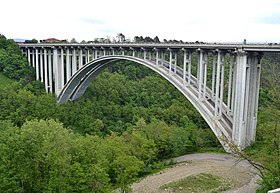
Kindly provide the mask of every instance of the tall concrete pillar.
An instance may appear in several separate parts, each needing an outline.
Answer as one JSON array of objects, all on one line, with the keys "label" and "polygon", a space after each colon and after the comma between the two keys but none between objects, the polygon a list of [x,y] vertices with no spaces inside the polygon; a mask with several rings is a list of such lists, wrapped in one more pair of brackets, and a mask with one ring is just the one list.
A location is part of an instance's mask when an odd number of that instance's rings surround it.
[{"label": "tall concrete pillar", "polygon": [[245,147],[245,137],[246,133],[245,128],[244,114],[245,90],[246,83],[247,65],[247,55],[246,53],[242,51],[238,51],[237,53],[236,74],[235,97],[234,102],[234,108],[233,127],[233,131],[232,140],[236,143],[241,150]]},{"label": "tall concrete pillar", "polygon": [[158,67],[159,63],[159,53],[157,49],[156,51],[156,64]]},{"label": "tall concrete pillar", "polygon": [[198,89],[198,98],[201,99],[202,95],[202,91],[203,75],[203,67],[204,63],[203,58],[204,52],[201,50],[199,50],[199,54],[198,67],[198,73],[197,77]]},{"label": "tall concrete pillar", "polygon": [[188,84],[190,87],[192,75],[191,72],[191,64],[192,60],[191,62],[192,52],[190,51],[188,51],[187,64],[188,62]]},{"label": "tall concrete pillar", "polygon": [[247,120],[246,129],[246,142],[247,142],[246,146],[251,145],[251,143],[255,140],[256,130],[257,120],[258,104],[259,94],[260,78],[261,66],[260,61],[261,55],[257,53],[253,53],[249,55],[250,59],[250,63],[247,65],[250,65],[251,70],[250,71],[250,81],[249,96]]},{"label": "tall concrete pillar", "polygon": [[68,82],[71,76],[71,71],[70,56],[70,51],[68,47],[66,50],[66,81]]},{"label": "tall concrete pillar", "polygon": [[75,48],[73,48],[72,53],[72,72],[71,76],[76,73],[77,69],[76,55],[76,51]]},{"label": "tall concrete pillar", "polygon": [[235,105],[234,104],[235,100],[235,96],[236,88],[235,90],[236,86],[236,80],[237,68],[237,64],[236,55],[234,55],[233,71],[233,81],[232,90],[231,105],[231,116],[233,116],[234,112]]},{"label": "tall concrete pillar", "polygon": [[83,52],[82,48],[80,48],[79,53],[79,69],[82,68],[83,64]]},{"label": "tall concrete pillar", "polygon": [[40,76],[39,71],[39,57],[38,50],[39,49],[35,48],[35,52],[36,54],[35,58],[36,58],[35,62],[36,76],[36,80],[39,80],[39,74]]},{"label": "tall concrete pillar", "polygon": [[177,68],[177,52],[175,52],[174,55],[173,64],[174,62],[174,74],[176,74]]},{"label": "tall concrete pillar", "polygon": [[208,57],[208,53],[204,53],[203,56],[203,67],[204,73],[203,77],[204,75],[203,80],[203,98],[206,99],[206,95],[207,79],[207,67]]},{"label": "tall concrete pillar", "polygon": [[89,56],[90,56],[88,47],[86,50],[86,65],[88,62],[89,64],[90,58]]},{"label": "tall concrete pillar", "polygon": [[183,49],[183,84],[186,85],[186,72],[187,58],[187,54],[185,49]]},{"label": "tall concrete pillar", "polygon": [[52,52],[53,51],[49,50],[48,57],[48,76],[49,74],[48,81],[49,81],[48,84],[49,89],[52,94],[53,92],[53,65]]},{"label": "tall concrete pillar", "polygon": [[93,61],[96,57],[95,56],[95,49],[92,49],[92,59]]},{"label": "tall concrete pillar", "polygon": [[171,74],[172,70],[172,61],[173,55],[172,57],[173,53],[170,49],[169,56],[170,56],[169,61],[169,74]]},{"label": "tall concrete pillar", "polygon": [[60,81],[59,79],[60,73],[58,66],[59,62],[58,64],[58,52],[57,48],[54,48],[53,51],[53,60],[54,76],[54,85],[55,95],[58,96],[60,91],[59,87]]},{"label": "tall concrete pillar", "polygon": [[43,82],[44,82],[44,75],[43,60],[43,51],[41,48],[39,55],[40,60],[39,64],[40,72],[40,81]]},{"label": "tall concrete pillar", "polygon": [[99,56],[98,55],[98,51],[99,50],[95,49],[95,58],[96,60]]},{"label": "tall concrete pillar", "polygon": [[212,74],[212,86],[211,91],[213,100],[215,97],[215,84],[216,70],[217,57],[216,53],[214,53],[213,58]]},{"label": "tall concrete pillar", "polygon": [[222,115],[223,105],[223,101],[224,85],[224,76],[225,60],[225,56],[223,52],[221,55],[221,68],[222,66],[221,73],[221,77],[220,92],[220,101],[219,110],[219,114],[220,118]]},{"label": "tall concrete pillar", "polygon": [[35,49],[36,48],[32,49],[32,67],[36,68],[35,67]]},{"label": "tall concrete pillar", "polygon": [[144,50],[144,60],[146,60],[146,54],[147,56],[146,50]]},{"label": "tall concrete pillar", "polygon": [[215,118],[218,118],[218,114],[219,114],[218,110],[219,106],[219,97],[220,81],[220,74],[221,58],[221,53],[218,49],[217,54],[217,69],[216,78],[215,93],[215,110],[214,114]]},{"label": "tall concrete pillar", "polygon": [[135,51],[136,50],[132,49],[132,56],[135,57]]},{"label": "tall concrete pillar", "polygon": [[27,50],[27,56],[29,64],[30,66],[31,64],[31,52],[29,47]]},{"label": "tall concrete pillar", "polygon": [[[61,51],[61,56],[60,54],[61,58],[60,56],[61,59],[60,64],[61,72],[60,77],[61,75],[61,86],[63,86],[65,84],[64,81],[64,76],[65,78],[64,71],[64,67],[65,69],[64,62],[64,51],[62,47],[60,51]],[[62,89],[62,87],[60,88]]]},{"label": "tall concrete pillar", "polygon": [[44,83],[46,92],[48,92],[48,57],[47,50],[48,49],[44,48]]},{"label": "tall concrete pillar", "polygon": [[230,106],[232,106],[231,102],[232,94],[232,80],[233,68],[234,56],[231,54],[230,56],[229,73],[228,88],[228,92],[227,107],[227,114],[230,114],[232,107]]}]

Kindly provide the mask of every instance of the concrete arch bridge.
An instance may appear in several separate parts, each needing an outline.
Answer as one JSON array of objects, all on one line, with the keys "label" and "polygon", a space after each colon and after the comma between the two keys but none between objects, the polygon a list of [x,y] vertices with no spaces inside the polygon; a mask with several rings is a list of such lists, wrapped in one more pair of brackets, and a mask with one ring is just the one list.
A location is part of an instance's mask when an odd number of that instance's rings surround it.
[{"label": "concrete arch bridge", "polygon": [[260,79],[260,61],[263,52],[280,52],[280,45],[262,44],[147,44],[40,44],[19,44],[23,53],[27,58],[29,62],[36,70],[36,79],[44,83],[46,92],[53,92],[56,94],[58,103],[62,103],[68,100],[75,100],[82,96],[89,85],[102,70],[115,62],[125,60],[132,61],[143,65],[158,73],[176,87],[194,106],[206,121],[221,143],[226,150],[230,152],[230,146],[227,144],[236,144],[238,148],[242,149],[248,146],[255,140],[259,91]]}]

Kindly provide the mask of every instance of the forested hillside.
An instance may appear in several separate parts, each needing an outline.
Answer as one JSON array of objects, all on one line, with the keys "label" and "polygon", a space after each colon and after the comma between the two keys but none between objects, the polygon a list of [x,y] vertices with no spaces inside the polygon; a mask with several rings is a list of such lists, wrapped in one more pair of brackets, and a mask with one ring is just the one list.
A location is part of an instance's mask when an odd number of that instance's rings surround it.
[{"label": "forested hillside", "polygon": [[[32,68],[27,75],[22,75],[13,82],[1,88],[0,97],[0,123],[0,152],[2,156],[0,162],[0,190],[7,192],[43,192],[47,191],[58,192],[106,192],[119,187],[126,190],[129,183],[133,182],[135,179],[164,167],[162,160],[174,156],[211,148],[221,149],[219,142],[199,114],[185,98],[170,83],[143,66],[129,62],[115,64],[100,75],[90,86],[82,98],[74,102],[68,102],[62,105],[57,105],[55,95],[45,93],[40,82],[23,81],[32,76]],[[0,73],[14,79],[4,68]],[[22,58],[22,64],[28,68],[26,60]],[[7,48],[2,45],[1,51],[6,52]],[[19,57],[18,47],[14,47]],[[8,39],[8,45],[14,43]],[[5,62],[4,67],[8,66]]]},{"label": "forested hillside", "polygon": [[[168,82],[147,68],[132,62],[117,63],[102,73],[89,87],[83,97],[76,101],[58,105],[54,94],[46,94],[40,82],[34,81],[34,70],[29,66],[14,42],[0,35],[0,75],[6,77],[2,83],[9,82],[0,88],[0,192],[109,192],[114,189],[119,188],[127,190],[129,184],[139,177],[149,174],[164,167],[163,159],[187,153],[208,150],[222,151],[218,141],[206,123],[185,97]],[[279,79],[280,75],[278,55],[265,55],[263,62],[262,88],[260,94],[260,109],[256,143],[246,151],[255,160],[259,161],[269,170],[263,170],[263,191],[280,186],[279,135],[280,131],[278,122],[280,111]]]}]

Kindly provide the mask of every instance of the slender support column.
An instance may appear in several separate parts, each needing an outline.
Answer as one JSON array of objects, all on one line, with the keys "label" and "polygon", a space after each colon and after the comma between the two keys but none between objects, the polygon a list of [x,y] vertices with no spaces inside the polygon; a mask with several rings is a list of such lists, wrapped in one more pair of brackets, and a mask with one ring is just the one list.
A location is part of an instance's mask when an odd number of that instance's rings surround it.
[{"label": "slender support column", "polygon": [[191,74],[191,60],[192,54],[189,50],[188,55],[188,61],[187,59],[188,65],[188,85],[192,84],[191,83],[191,77],[192,79]]},{"label": "slender support column", "polygon": [[122,54],[124,57],[125,53],[125,50],[123,48],[122,50]]},{"label": "slender support column", "polygon": [[198,81],[198,98],[201,99],[202,91],[203,74],[203,56],[204,54],[202,50],[200,50],[199,59],[198,70],[199,68],[198,73],[199,71],[197,79]]},{"label": "slender support column", "polygon": [[223,100],[224,84],[224,69],[225,63],[224,58],[224,54],[221,54],[221,62],[222,66],[221,75],[221,81],[220,88],[221,86],[220,91],[220,101],[219,114],[220,118],[222,116],[223,106]]},{"label": "slender support column", "polygon": [[64,84],[64,76],[65,78],[64,73],[64,51],[62,47],[61,49],[61,59],[60,63],[61,61],[60,67],[61,75],[60,73],[61,79],[61,86],[65,85]]},{"label": "slender support column", "polygon": [[112,49],[112,54],[115,55],[115,51],[116,50]]},{"label": "slender support column", "polygon": [[27,56],[29,64],[30,66],[31,64],[31,55],[29,47],[27,50]]},{"label": "slender support column", "polygon": [[173,59],[174,63],[174,73],[176,76],[177,66],[177,52],[175,52],[174,55],[174,61]]},{"label": "slender support column", "polygon": [[82,48],[80,48],[79,53],[79,69],[82,68],[83,64],[83,52]]},{"label": "slender support column", "polygon": [[39,80],[39,74],[40,76],[39,71],[39,58],[38,49],[37,48],[35,49],[36,55],[35,65],[36,71],[36,80]]},{"label": "slender support column", "polygon": [[135,50],[133,48],[132,52],[132,56],[135,57]]},{"label": "slender support column", "polygon": [[203,98],[206,99],[206,94],[207,80],[207,56],[208,58],[207,53],[205,53],[203,59],[204,57],[203,61],[204,65],[203,66],[204,72],[203,87],[204,85],[203,90]]},{"label": "slender support column", "polygon": [[157,49],[156,52],[156,65],[159,65],[159,54]]},{"label": "slender support column", "polygon": [[212,96],[213,100],[215,96],[215,79],[216,65],[217,62],[216,61],[217,57],[216,59],[217,55],[215,53],[213,56],[213,60],[212,75],[212,88],[211,93],[212,91]]},{"label": "slender support column", "polygon": [[59,68],[58,57],[58,50],[55,48],[54,47],[53,54],[53,63],[55,78],[54,76],[55,82],[55,92],[56,96],[58,96],[61,88],[61,78],[60,80],[61,76],[60,78],[61,70],[60,72],[61,68]]},{"label": "slender support column", "polygon": [[183,50],[184,55],[183,64],[183,84],[186,85],[186,69],[187,58],[186,54],[187,56],[186,51],[187,50]]},{"label": "slender support column", "polygon": [[144,50],[144,60],[146,60],[146,54],[147,56],[146,50]]},{"label": "slender support column", "polygon": [[234,106],[235,96],[236,80],[237,69],[236,60],[236,54],[234,57],[233,75],[233,80],[232,93],[231,108],[231,115],[235,114],[234,113],[234,108],[235,104]]},{"label": "slender support column", "polygon": [[48,71],[49,79],[48,77],[49,82],[48,84],[50,92],[53,93],[53,65],[52,54],[51,50],[49,50],[48,59]]},{"label": "slender support column", "polygon": [[34,54],[35,50],[34,48],[32,51],[32,67],[36,68],[35,67],[35,52]]},{"label": "slender support column", "polygon": [[46,92],[48,92],[48,60],[47,62],[48,56],[47,51],[48,50],[44,49],[44,83]]},{"label": "slender support column", "polygon": [[259,94],[260,78],[260,74],[261,68],[260,61],[261,55],[257,53],[253,53],[250,57],[251,57],[251,61],[250,66],[251,70],[250,73],[250,83],[249,100],[249,104],[247,120],[247,129],[246,136],[247,144],[245,145],[251,145],[251,143],[255,140],[256,130],[257,121],[258,103]]},{"label": "slender support column", "polygon": [[245,135],[246,133],[244,125],[244,109],[245,95],[246,75],[247,56],[245,52],[241,51],[237,53],[236,76],[235,101],[234,104],[235,105],[234,109],[233,126],[233,136],[232,134],[233,139],[240,149],[243,149],[245,146]]},{"label": "slender support column", "polygon": [[200,74],[200,57],[199,53],[200,49],[198,49],[197,52],[198,57],[197,58],[197,85],[199,85],[199,81],[201,80],[199,80]]},{"label": "slender support column", "polygon": [[169,68],[169,74],[171,74],[172,70],[172,56],[173,58],[172,54],[173,54],[171,50],[170,51],[170,55]]},{"label": "slender support column", "polygon": [[95,59],[99,58],[98,57],[98,51],[99,50],[95,49]]},{"label": "slender support column", "polygon": [[165,57],[165,53],[166,52],[162,51],[161,63],[162,67],[164,65]]},{"label": "slender support column", "polygon": [[44,82],[44,74],[43,70],[44,72],[43,65],[43,51],[41,48],[39,55],[40,61],[39,65],[40,71],[40,81],[43,82]]},{"label": "slender support column", "polygon": [[227,114],[230,114],[231,108],[231,98],[232,94],[231,96],[232,88],[232,76],[233,60],[234,59],[232,54],[230,57],[230,66],[229,73],[228,88],[228,93],[227,108]]},{"label": "slender support column", "polygon": [[76,73],[77,69],[76,55],[76,51],[75,48],[73,48],[72,53],[72,72],[71,76]]},{"label": "slender support column", "polygon": [[93,61],[96,57],[95,56],[95,49],[92,49],[92,59]]},{"label": "slender support column", "polygon": [[66,79],[67,83],[70,78],[71,76],[71,71],[70,56],[70,52],[69,48],[67,48],[66,53]]},{"label": "slender support column", "polygon": [[215,110],[214,115],[216,119],[218,115],[218,108],[219,104],[218,106],[219,98],[219,91],[220,85],[219,87],[220,83],[220,67],[221,55],[220,51],[218,51],[217,62],[217,70],[216,81],[216,85],[215,89],[216,87],[215,96],[216,96],[215,99]]},{"label": "slender support column", "polygon": [[90,58],[89,55],[90,57],[89,50],[89,49],[86,49],[86,65],[88,62],[89,64]]},{"label": "slender support column", "polygon": [[[249,123],[250,115],[250,110],[252,102],[252,98],[254,98],[253,93],[249,93],[253,91],[252,90],[251,78],[250,76],[251,76],[253,58],[249,55],[247,55],[247,59],[246,76],[245,94],[244,110],[243,117],[245,133],[245,140],[244,142],[245,148],[248,144],[247,136],[251,135],[250,134],[250,121]],[[250,95],[250,99],[249,97]]]}]

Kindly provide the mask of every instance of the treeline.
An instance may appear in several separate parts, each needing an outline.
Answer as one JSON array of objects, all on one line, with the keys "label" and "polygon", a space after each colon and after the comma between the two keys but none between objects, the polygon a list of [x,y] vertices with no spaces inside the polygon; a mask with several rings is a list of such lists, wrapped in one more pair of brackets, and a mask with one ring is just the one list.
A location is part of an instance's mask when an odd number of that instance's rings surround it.
[{"label": "treeline", "polygon": [[[165,167],[161,160],[174,156],[207,148],[221,149],[219,142],[200,115],[184,97],[169,83],[145,67],[129,62],[115,64],[109,69],[102,73],[90,86],[80,100],[58,105],[54,94],[48,94],[40,87],[41,83],[25,85],[22,81],[7,85],[0,90],[0,191],[7,192],[107,192],[117,188],[127,189],[129,184],[137,178],[148,174],[155,170]],[[19,80],[25,76],[21,76],[14,80]],[[17,53],[20,48],[14,47]],[[33,73],[32,69],[29,75]]]},{"label": "treeline", "polygon": [[0,73],[2,72],[3,74],[12,79],[19,80],[27,81],[28,82],[32,80],[34,80],[35,74],[35,72],[33,68],[28,65],[28,62],[26,58],[22,57],[22,54],[16,43],[12,40],[7,40],[5,36],[0,34]]}]

